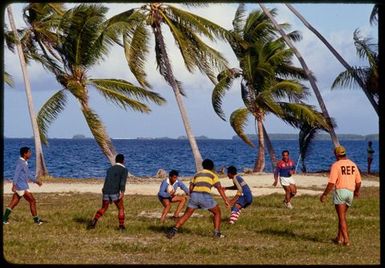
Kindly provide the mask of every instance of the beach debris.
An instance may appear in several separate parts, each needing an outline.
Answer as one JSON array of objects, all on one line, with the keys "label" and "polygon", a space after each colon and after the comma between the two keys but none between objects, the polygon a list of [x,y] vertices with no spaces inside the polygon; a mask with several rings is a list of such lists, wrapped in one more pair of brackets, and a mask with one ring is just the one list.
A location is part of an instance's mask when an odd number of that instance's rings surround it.
[{"label": "beach debris", "polygon": [[166,171],[163,169],[159,169],[156,174],[155,177],[158,178],[166,178],[168,176]]},{"label": "beach debris", "polygon": [[249,168],[244,168],[243,172],[246,174],[250,174],[253,173],[253,169]]}]

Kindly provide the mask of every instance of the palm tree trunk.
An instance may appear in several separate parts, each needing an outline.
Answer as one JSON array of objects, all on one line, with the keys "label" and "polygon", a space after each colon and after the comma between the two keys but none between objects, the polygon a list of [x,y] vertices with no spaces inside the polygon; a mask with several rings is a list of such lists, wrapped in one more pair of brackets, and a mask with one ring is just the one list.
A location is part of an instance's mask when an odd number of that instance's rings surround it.
[{"label": "palm tree trunk", "polygon": [[317,99],[323,114],[329,124],[330,128],[330,133],[332,141],[335,147],[339,146],[339,141],[337,136],[331,123],[330,117],[317,85],[311,73],[302,56],[292,43],[291,41],[275,20],[264,4],[259,4],[264,13],[269,17],[275,27],[280,33],[285,41],[288,45],[291,48],[298,59],[302,67],[305,71],[309,79],[309,81]]},{"label": "palm tree trunk", "polygon": [[378,115],[379,111],[379,104],[375,101],[373,97],[367,90],[366,86],[365,86],[363,81],[357,76],[353,70],[353,69],[343,58],[331,45],[308,21],[306,21],[304,17],[290,4],[286,4],[287,7],[301,20],[303,24],[319,38],[326,46],[332,53],[336,58],[346,69],[348,71],[351,73],[353,77],[360,86],[368,99],[377,113]]},{"label": "palm tree trunk", "polygon": [[103,153],[108,159],[112,165],[116,164],[115,163],[115,159],[116,153],[115,149],[112,144],[110,137],[109,137],[105,128],[96,115],[90,108],[87,101],[86,103],[83,98],[83,101],[80,101],[81,109],[88,125],[97,143],[101,149]]},{"label": "palm tree trunk", "polygon": [[270,158],[271,159],[272,171],[275,169],[277,160],[276,159],[276,155],[270,139],[268,134],[263,123],[263,130],[265,142],[266,143]]},{"label": "palm tree trunk", "polygon": [[18,37],[17,30],[16,28],[12,9],[10,4],[7,8],[7,11],[11,28],[15,36],[16,40],[16,45],[24,79],[25,91],[27,99],[28,108],[31,121],[34,139],[35,144],[36,166],[36,173],[37,179],[48,175],[48,171],[45,163],[44,158],[40,136],[39,130],[38,126],[32,98],[30,81],[26,63],[22,47]]},{"label": "palm tree trunk", "polygon": [[165,63],[166,71],[165,78],[172,88],[175,96],[176,100],[182,119],[186,133],[188,139],[192,150],[193,156],[195,161],[196,171],[199,171],[203,169],[202,164],[202,157],[199,150],[197,143],[192,131],[185,106],[184,104],[183,97],[181,93],[173,73],[165,46],[164,39],[161,30],[161,26],[154,26],[153,29],[155,37],[157,41],[160,45],[159,47]]},{"label": "palm tree trunk", "polygon": [[258,133],[258,153],[253,172],[261,172],[264,170],[265,164],[265,149],[264,140],[263,123],[262,119],[258,117],[256,117],[256,122]]}]

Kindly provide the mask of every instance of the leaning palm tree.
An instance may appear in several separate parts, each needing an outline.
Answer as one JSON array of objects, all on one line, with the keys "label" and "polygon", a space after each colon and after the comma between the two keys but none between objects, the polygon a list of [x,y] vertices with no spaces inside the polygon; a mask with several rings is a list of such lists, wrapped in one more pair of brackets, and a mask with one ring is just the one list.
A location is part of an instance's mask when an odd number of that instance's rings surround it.
[{"label": "leaning palm tree", "polygon": [[[286,34],[282,28],[276,21],[273,16],[267,8],[263,4],[259,4],[264,13],[268,16],[271,21],[276,29],[278,30],[282,37],[288,45],[291,48],[298,59],[302,67],[305,71],[308,78],[311,86],[314,92],[320,107],[325,117],[329,121],[328,125],[332,126],[331,120],[325,104],[318,88],[316,81],[308,67],[305,61],[300,53],[293,44]],[[339,141],[333,127],[329,132],[331,136],[332,141],[335,147],[339,146]]]},{"label": "leaning palm tree", "polygon": [[39,179],[43,176],[48,176],[48,171],[45,163],[44,158],[38,125],[34,108],[31,90],[29,75],[26,62],[25,61],[25,56],[23,52],[23,48],[19,40],[18,34],[14,19],[11,4],[7,8],[9,20],[16,46],[22,70],[24,82],[28,108],[31,121],[34,139],[35,145],[36,166],[36,170],[35,175]]},{"label": "leaning palm tree", "polygon": [[[352,77],[360,86],[364,92],[366,96],[377,113],[379,113],[379,104],[378,100],[374,99],[373,95],[367,90],[365,85],[365,81],[361,79],[361,78],[354,70],[354,68],[349,65],[344,59],[334,48],[308,21],[290,4],[286,4],[287,7],[301,20],[303,24],[319,38],[327,47],[332,53],[335,57],[346,69],[350,73]],[[378,11],[378,6],[376,10],[376,6],[375,4],[370,18],[370,22],[372,23],[376,22]]]},{"label": "leaning palm tree", "polygon": [[[72,95],[79,103],[84,117],[97,143],[110,162],[114,165],[116,151],[106,130],[98,115],[92,110],[89,104],[89,90],[94,89],[108,100],[122,108],[147,113],[151,110],[142,100],[151,101],[157,104],[162,104],[166,101],[157,93],[144,89],[124,80],[108,78],[99,79],[88,77],[87,71],[102,60],[107,54],[110,46],[116,40],[105,22],[105,15],[108,9],[101,5],[95,4],[91,5],[81,4],[67,11],[63,16],[56,30],[58,38],[56,43],[53,47],[52,53],[39,53],[37,59],[50,71],[54,74],[58,82],[63,88],[55,93],[41,108],[38,115],[39,126],[42,131],[43,139],[46,143],[46,135],[48,127],[65,107],[68,94]],[[54,55],[60,55],[59,59]]]},{"label": "leaning palm tree", "polygon": [[130,10],[117,15],[110,20],[113,21],[126,20],[131,26],[124,34],[124,48],[129,67],[131,71],[142,86],[149,87],[144,70],[144,64],[146,60],[149,49],[150,33],[146,27],[150,28],[155,40],[155,50],[157,67],[160,73],[173,90],[191,148],[194,157],[196,170],[202,170],[201,166],[202,158],[189,121],[183,98],[185,94],[181,84],[176,78],[171,64],[163,33],[164,27],[169,29],[175,41],[183,59],[185,66],[190,73],[197,69],[206,74],[213,83],[216,83],[215,70],[223,70],[226,66],[226,61],[222,55],[203,41],[201,36],[213,41],[217,38],[224,39],[227,33],[225,29],[208,20],[194,14],[178,8],[170,4],[156,3],[144,4],[139,8]]},{"label": "leaning palm tree", "polygon": [[[373,100],[379,103],[380,88],[379,81],[379,72],[378,70],[379,62],[378,45],[372,42],[370,38],[365,38],[361,37],[358,29],[356,29],[353,34],[354,44],[356,48],[357,54],[361,59],[367,60],[369,66],[357,67],[352,67],[352,69],[342,72],[338,75],[332,85],[332,89],[339,87],[353,87],[358,86],[370,95]],[[364,83],[357,83],[356,76]]]},{"label": "leaning palm tree", "polygon": [[[302,69],[292,66],[291,59],[293,55],[292,51],[288,49],[282,39],[277,37],[273,26],[266,15],[260,11],[254,11],[244,20],[244,5],[240,4],[233,21],[234,29],[229,40],[235,54],[240,63],[240,69],[234,68],[223,71],[218,76],[218,83],[213,90],[212,101],[214,110],[221,119],[225,120],[225,116],[221,106],[225,93],[231,86],[234,79],[241,78],[241,95],[245,106],[234,111],[230,117],[230,123],[234,130],[243,141],[249,145],[254,146],[244,132],[248,116],[253,115],[258,135],[258,153],[254,168],[255,172],[263,171],[265,163],[264,150],[265,152],[264,132],[263,123],[267,114],[273,114],[291,125],[298,126],[300,122],[304,121],[311,125],[315,122],[324,121],[323,117],[316,113],[313,107],[306,104],[302,101],[307,94],[306,88],[297,79],[305,79],[305,73]],[[298,32],[292,32],[290,38],[299,39]],[[275,10],[271,10],[274,15]]]}]

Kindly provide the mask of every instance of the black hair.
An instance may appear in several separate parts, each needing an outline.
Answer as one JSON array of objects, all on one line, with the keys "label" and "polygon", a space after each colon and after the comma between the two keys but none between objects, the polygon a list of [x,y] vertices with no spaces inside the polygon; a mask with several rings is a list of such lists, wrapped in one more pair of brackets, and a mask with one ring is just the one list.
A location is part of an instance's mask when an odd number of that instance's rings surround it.
[{"label": "black hair", "polygon": [[179,172],[175,170],[171,170],[169,173],[169,177],[176,176],[180,175],[179,174]]},{"label": "black hair", "polygon": [[206,160],[203,160],[202,164],[203,168],[208,170],[212,170],[214,169],[214,165],[213,161],[209,159],[204,159]]},{"label": "black hair", "polygon": [[21,147],[20,150],[20,156],[23,157],[24,155],[24,154],[28,153],[29,150],[30,152],[30,148],[28,147]]},{"label": "black hair", "polygon": [[368,144],[371,145],[372,145],[372,141],[368,141]]},{"label": "black hair", "polygon": [[289,154],[289,151],[287,150],[283,150],[282,153],[282,155],[285,153]]},{"label": "black hair", "polygon": [[234,166],[229,166],[227,169],[227,173],[229,174],[233,174],[233,175],[237,174],[237,168]]},{"label": "black hair", "polygon": [[124,155],[122,154],[117,154],[115,158],[115,162],[118,163],[119,163],[123,164],[124,160]]}]

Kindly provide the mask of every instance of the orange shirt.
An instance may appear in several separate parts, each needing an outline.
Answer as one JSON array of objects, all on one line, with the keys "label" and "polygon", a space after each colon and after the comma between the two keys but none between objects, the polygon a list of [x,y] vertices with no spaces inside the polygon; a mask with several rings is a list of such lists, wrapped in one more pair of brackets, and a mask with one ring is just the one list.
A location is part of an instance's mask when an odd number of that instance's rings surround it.
[{"label": "orange shirt", "polygon": [[355,163],[348,159],[342,159],[335,162],[331,167],[328,183],[334,183],[336,189],[347,189],[353,191],[355,190],[355,184],[361,182],[361,176],[358,168]]}]

